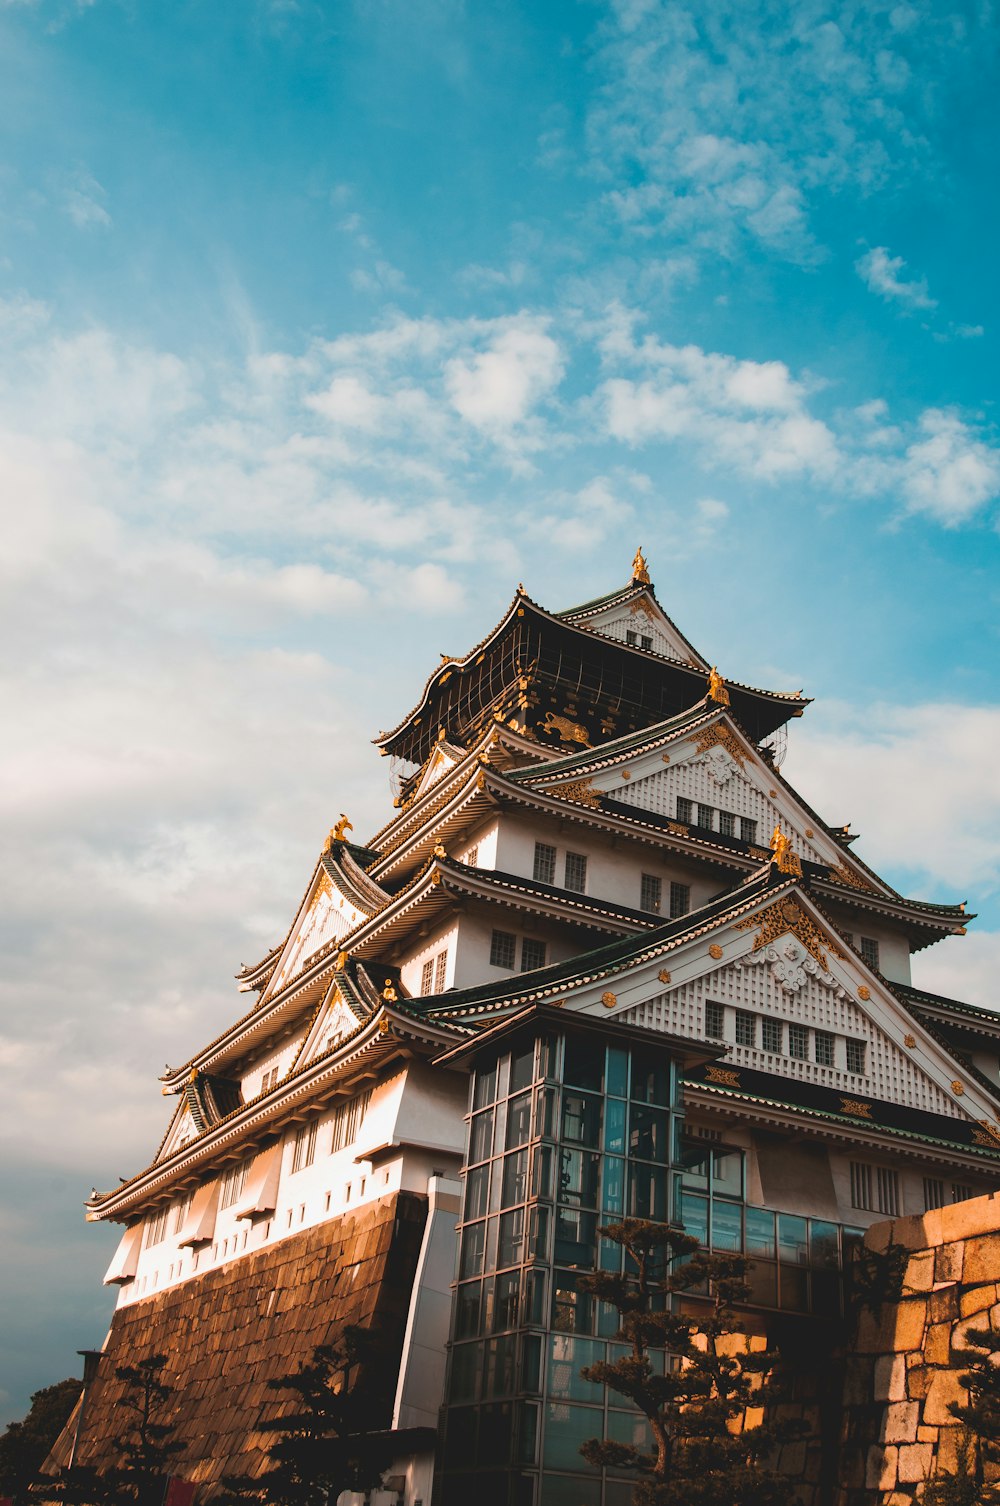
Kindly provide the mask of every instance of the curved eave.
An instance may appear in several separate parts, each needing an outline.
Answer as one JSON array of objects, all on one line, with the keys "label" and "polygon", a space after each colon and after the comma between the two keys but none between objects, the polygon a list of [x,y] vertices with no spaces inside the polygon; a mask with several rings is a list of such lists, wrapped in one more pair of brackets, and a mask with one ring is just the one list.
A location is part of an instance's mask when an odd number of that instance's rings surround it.
[{"label": "curved eave", "polygon": [[[386,753],[392,751],[391,745],[424,717],[429,707],[432,691],[453,674],[465,671],[479,655],[488,651],[517,616],[529,612],[541,624],[548,624],[578,636],[591,647],[597,642],[604,648],[635,657],[644,663],[651,663],[674,674],[687,677],[693,686],[703,686],[705,670],[594,633],[546,610],[519,591],[505,615],[493,630],[465,656],[447,661],[433,671],[426,681],[420,700],[392,731],[379,734],[372,742]],[[727,679],[726,684],[730,692],[755,703],[781,709],[780,719],[766,718],[771,724],[764,737],[791,717],[800,715],[812,699],[795,692],[769,691]]]},{"label": "curved eave", "polygon": [[364,1025],[279,1083],[276,1087],[237,1109],[158,1164],[152,1164],[111,1192],[85,1204],[88,1221],[123,1220],[165,1194],[172,1194],[179,1181],[197,1175],[208,1164],[222,1163],[248,1151],[253,1143],[296,1120],[328,1100],[352,1089],[359,1079],[378,1076],[396,1060],[404,1061],[415,1054],[432,1055],[458,1038],[462,1031],[445,1023],[418,1020],[410,1011],[386,1005]]}]

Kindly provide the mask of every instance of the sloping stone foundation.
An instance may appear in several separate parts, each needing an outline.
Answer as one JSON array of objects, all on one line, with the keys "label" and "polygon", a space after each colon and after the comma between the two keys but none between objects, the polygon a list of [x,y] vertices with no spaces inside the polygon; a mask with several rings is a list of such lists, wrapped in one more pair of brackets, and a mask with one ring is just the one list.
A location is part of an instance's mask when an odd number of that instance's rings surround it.
[{"label": "sloping stone foundation", "polygon": [[[169,1360],[161,1378],[176,1389],[162,1420],[170,1423],[183,1447],[173,1463],[173,1473],[199,1484],[198,1501],[209,1500],[224,1475],[260,1475],[267,1467],[266,1450],[275,1437],[260,1426],[290,1411],[294,1401],[268,1389],[267,1381],[294,1373],[318,1345],[332,1341],[346,1324],[376,1325],[386,1341],[376,1380],[374,1428],[389,1427],[408,1307],[426,1214],[426,1198],[401,1192],[294,1237],[116,1312],[96,1381],[90,1387],[75,1462],[100,1467],[112,1463],[111,1440],[124,1429],[126,1414],[118,1405],[125,1388],[115,1377],[115,1367],[161,1353]],[[67,1464],[76,1422],[74,1414],[46,1463],[49,1471]]]},{"label": "sloping stone foundation", "polygon": [[920,1497],[925,1482],[939,1470],[953,1474],[958,1464],[962,1430],[948,1404],[967,1399],[958,1377],[969,1361],[964,1336],[969,1327],[1000,1329],[1000,1196],[1000,1192],[914,1217],[882,1223],[870,1229],[865,1245],[878,1253],[898,1245],[908,1253],[899,1300],[885,1303],[877,1313],[863,1311],[854,1343],[846,1358],[840,1506],[908,1506]]}]

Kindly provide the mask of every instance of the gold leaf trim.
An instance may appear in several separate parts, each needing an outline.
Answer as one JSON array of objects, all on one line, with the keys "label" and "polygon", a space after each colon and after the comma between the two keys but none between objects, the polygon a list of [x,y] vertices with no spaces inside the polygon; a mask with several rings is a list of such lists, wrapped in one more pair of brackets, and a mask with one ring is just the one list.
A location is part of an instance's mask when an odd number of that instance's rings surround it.
[{"label": "gold leaf trim", "polygon": [[830,875],[845,885],[862,891],[878,893],[874,884],[854,873],[843,861],[829,866]]},{"label": "gold leaf trim", "polygon": [[723,948],[715,942],[708,947],[709,954],[712,958],[717,960],[722,958],[723,954]]},{"label": "gold leaf trim", "polygon": [[615,993],[611,991],[605,991],[601,997],[601,1001],[604,1007],[610,1009],[615,1007],[617,1003],[617,997]]},{"label": "gold leaf trim", "polygon": [[758,914],[735,923],[734,929],[743,931],[759,928],[752,950],[756,953],[790,932],[798,938],[824,971],[828,971],[828,962],[825,950],[837,958],[843,959],[845,954],[833,939],[817,927],[795,899],[789,897],[777,902]]},{"label": "gold leaf trim", "polygon": [[599,792],[594,786],[592,778],[585,778],[550,788],[545,792],[558,798],[578,802],[593,808],[599,807]]},{"label": "gold leaf trim", "polygon": [[660,982],[664,984],[669,984],[671,981],[671,973],[665,969],[661,969],[657,975]]},{"label": "gold leaf trim", "polygon": [[741,1084],[739,1074],[737,1070],[710,1065],[706,1067],[706,1078],[707,1082],[729,1087],[739,1088]]},{"label": "gold leaf trim", "polygon": [[860,1118],[871,1119],[871,1104],[861,1101],[846,1097],[841,1097],[841,1112],[845,1114]]},{"label": "gold leaf trim", "polygon": [[716,745],[723,747],[741,768],[745,768],[745,756],[737,738],[729,728],[716,724],[698,733],[696,740],[697,754],[703,754]]},{"label": "gold leaf trim", "polygon": [[857,990],[859,998],[864,1001],[870,1000],[871,996],[870,989],[865,985],[860,985]]}]

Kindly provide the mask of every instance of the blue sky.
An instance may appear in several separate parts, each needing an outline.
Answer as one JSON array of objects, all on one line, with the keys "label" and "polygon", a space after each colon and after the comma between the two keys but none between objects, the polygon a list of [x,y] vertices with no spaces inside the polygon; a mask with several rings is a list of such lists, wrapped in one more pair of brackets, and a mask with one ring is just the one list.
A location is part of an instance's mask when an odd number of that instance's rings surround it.
[{"label": "blue sky", "polygon": [[555,608],[621,584],[641,540],[664,606],[725,675],[818,698],[792,736],[786,771],[830,821],[854,820],[863,856],[909,894],[968,901],[981,917],[969,935],[917,958],[918,982],[991,1005],[1000,961],[998,595],[997,22],[986,5],[549,3],[135,4],[0,0],[0,498],[4,507],[5,775],[3,1106],[6,1334],[0,1415],[19,1416],[30,1390],[75,1370],[74,1349],[100,1343],[110,1306],[100,1287],[109,1237],[81,1224],[80,1199],[148,1160],[165,1117],[155,1078],[240,1008],[230,978],[284,932],[321,839],[342,808],[360,833],[385,819],[384,769],[367,739],[401,718],[440,652],[460,653],[492,626],[518,583]]}]

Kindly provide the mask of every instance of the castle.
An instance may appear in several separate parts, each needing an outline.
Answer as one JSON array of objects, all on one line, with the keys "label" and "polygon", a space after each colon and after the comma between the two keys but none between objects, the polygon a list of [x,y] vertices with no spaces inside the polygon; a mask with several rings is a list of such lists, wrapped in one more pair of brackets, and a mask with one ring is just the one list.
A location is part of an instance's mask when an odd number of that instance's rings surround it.
[{"label": "castle", "polygon": [[641,551],[622,590],[554,614],[518,591],[500,623],[466,655],[435,666],[410,714],[376,741],[397,791],[391,820],[362,843],[342,816],[318,855],[284,941],[237,979],[250,1008],[162,1081],[177,1108],[150,1165],[87,1204],[87,1218],[120,1222],[124,1234],[105,1279],[119,1287],[118,1308],[86,1402],[53,1457],[100,1464],[106,1456],[118,1364],[158,1351],[170,1356],[181,1452],[174,1468],[208,1500],[224,1475],[260,1472],[278,1401],[265,1382],[287,1374],[346,1323],[376,1324],[389,1347],[373,1429],[391,1432],[398,1456],[381,1500],[407,1506],[626,1506],[629,1482],[584,1466],[578,1445],[593,1435],[642,1440],[643,1418],[580,1377],[581,1367],[614,1350],[615,1318],[578,1285],[579,1274],[621,1258],[599,1226],[624,1213],[680,1223],[710,1248],[753,1256],[752,1311],[792,1349],[841,1315],[844,1262],[874,1220],[927,1212],[993,1190],[1000,1179],[1000,1017],[911,985],[910,954],[966,930],[966,909],[901,897],[853,852],[854,836],[812,811],[779,771],[787,724],[807,709],[805,697],[728,682],[687,640],[658,604]]}]

